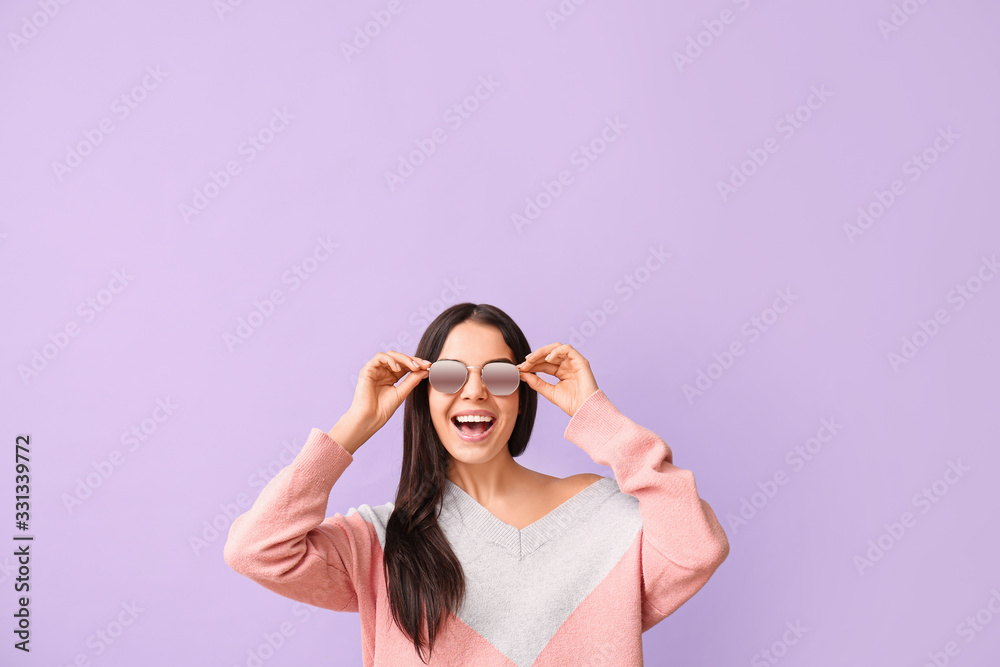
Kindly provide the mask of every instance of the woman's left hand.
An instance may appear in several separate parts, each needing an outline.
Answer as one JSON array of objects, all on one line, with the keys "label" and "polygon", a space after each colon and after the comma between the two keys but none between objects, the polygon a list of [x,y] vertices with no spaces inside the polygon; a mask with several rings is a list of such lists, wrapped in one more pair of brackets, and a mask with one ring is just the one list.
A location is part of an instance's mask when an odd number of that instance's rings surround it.
[{"label": "woman's left hand", "polygon": [[[557,342],[540,348],[529,354],[523,363],[517,365],[521,379],[540,394],[563,410],[572,417],[587,398],[599,389],[587,359],[570,345]],[[560,381],[554,384],[537,377],[536,372],[543,372],[557,377]]]}]

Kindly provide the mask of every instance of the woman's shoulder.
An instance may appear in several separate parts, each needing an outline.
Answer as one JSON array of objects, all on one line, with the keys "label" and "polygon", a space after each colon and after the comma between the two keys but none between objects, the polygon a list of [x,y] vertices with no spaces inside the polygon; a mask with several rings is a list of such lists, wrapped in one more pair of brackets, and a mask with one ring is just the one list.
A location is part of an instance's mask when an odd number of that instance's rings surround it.
[{"label": "woman's shoulder", "polygon": [[603,479],[603,476],[592,473],[580,473],[558,480],[564,485],[569,488],[576,488],[580,490],[601,479]]},{"label": "woman's shoulder", "polygon": [[556,495],[564,501],[576,495],[596,482],[604,478],[600,475],[592,473],[580,473],[564,478],[554,478],[553,488],[555,489]]}]

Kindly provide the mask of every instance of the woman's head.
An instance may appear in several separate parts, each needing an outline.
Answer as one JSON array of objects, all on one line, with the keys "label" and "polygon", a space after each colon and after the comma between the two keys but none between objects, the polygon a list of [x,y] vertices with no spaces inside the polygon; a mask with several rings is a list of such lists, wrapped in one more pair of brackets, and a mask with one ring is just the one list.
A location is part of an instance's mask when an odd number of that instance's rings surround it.
[{"label": "woman's head", "polygon": [[[419,628],[427,628],[429,648],[449,610],[456,611],[465,591],[461,566],[437,523],[437,512],[444,493],[445,481],[453,461],[469,464],[488,462],[498,455],[515,457],[524,453],[534,424],[538,393],[522,381],[515,392],[507,396],[493,395],[483,383],[480,369],[472,368],[465,385],[454,394],[444,394],[431,387],[427,378],[420,382],[404,401],[403,461],[394,510],[386,527],[385,554],[385,574],[393,617],[404,632],[410,636],[419,655],[424,643]],[[506,313],[488,304],[461,303],[444,310],[426,329],[413,356],[426,360],[453,359],[478,368],[493,360],[503,359],[518,364],[532,351],[521,329]],[[457,413],[478,410],[490,412],[496,420],[486,438],[476,443],[464,441],[452,420]]]},{"label": "woman's head", "polygon": [[[460,304],[444,312],[428,329],[421,341],[415,356],[432,361],[443,359],[457,360],[469,368],[467,381],[456,393],[449,394],[436,390],[426,378],[413,390],[425,396],[428,413],[439,441],[450,457],[448,462],[457,461],[468,464],[485,463],[507,449],[511,457],[519,456],[526,447],[533,425],[538,395],[522,381],[515,392],[508,395],[498,395],[490,391],[482,377],[482,369],[487,363],[501,361],[519,364],[531,350],[520,329],[500,310],[487,305]],[[462,435],[463,431],[456,421],[457,414],[485,411],[493,420],[484,439],[475,443]],[[418,420],[425,420],[423,399],[414,398],[414,417]]]}]

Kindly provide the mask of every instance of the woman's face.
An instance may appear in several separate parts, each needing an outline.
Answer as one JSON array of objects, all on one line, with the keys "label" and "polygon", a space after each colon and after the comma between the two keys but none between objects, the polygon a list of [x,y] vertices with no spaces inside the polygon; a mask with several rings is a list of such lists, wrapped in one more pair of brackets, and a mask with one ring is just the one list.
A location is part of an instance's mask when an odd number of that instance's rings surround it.
[{"label": "woman's face", "polygon": [[[454,394],[444,394],[428,385],[428,399],[433,423],[441,441],[453,460],[467,464],[485,463],[504,451],[518,415],[519,390],[505,396],[495,396],[489,392],[481,378],[481,369],[473,368],[468,371],[468,378],[464,386]],[[466,321],[452,328],[437,359],[455,359],[469,366],[483,367],[488,362],[501,359],[516,363],[513,352],[506,344],[499,330],[492,326]],[[494,420],[484,439],[474,442],[463,437],[454,420],[456,415],[470,411],[486,411]]]}]

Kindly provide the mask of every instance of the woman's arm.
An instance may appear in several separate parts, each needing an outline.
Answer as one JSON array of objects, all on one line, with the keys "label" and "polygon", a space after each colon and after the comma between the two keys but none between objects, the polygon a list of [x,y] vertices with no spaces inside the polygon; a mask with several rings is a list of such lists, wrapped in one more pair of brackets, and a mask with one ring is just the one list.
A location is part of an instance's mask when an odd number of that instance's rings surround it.
[{"label": "woman's arm", "polygon": [[[313,427],[305,444],[292,462],[278,473],[261,491],[251,508],[232,523],[224,549],[224,559],[232,569],[280,595],[312,605],[338,611],[359,611],[359,598],[372,593],[357,586],[367,586],[374,550],[380,547],[374,528],[358,513],[324,517],[332,486],[354,459],[352,454],[366,439],[360,430],[346,427],[341,421],[329,433]],[[330,435],[339,434],[348,443],[344,447]]]},{"label": "woman's arm", "polygon": [[702,587],[729,554],[729,542],[721,525],[710,506],[698,496],[693,472],[673,466],[671,449],[659,436],[629,419],[616,409],[601,389],[587,398],[570,420],[563,436],[587,452],[596,463],[610,466],[621,491],[637,498],[642,522],[641,553],[643,588],[642,631],[646,631],[678,608]]}]

